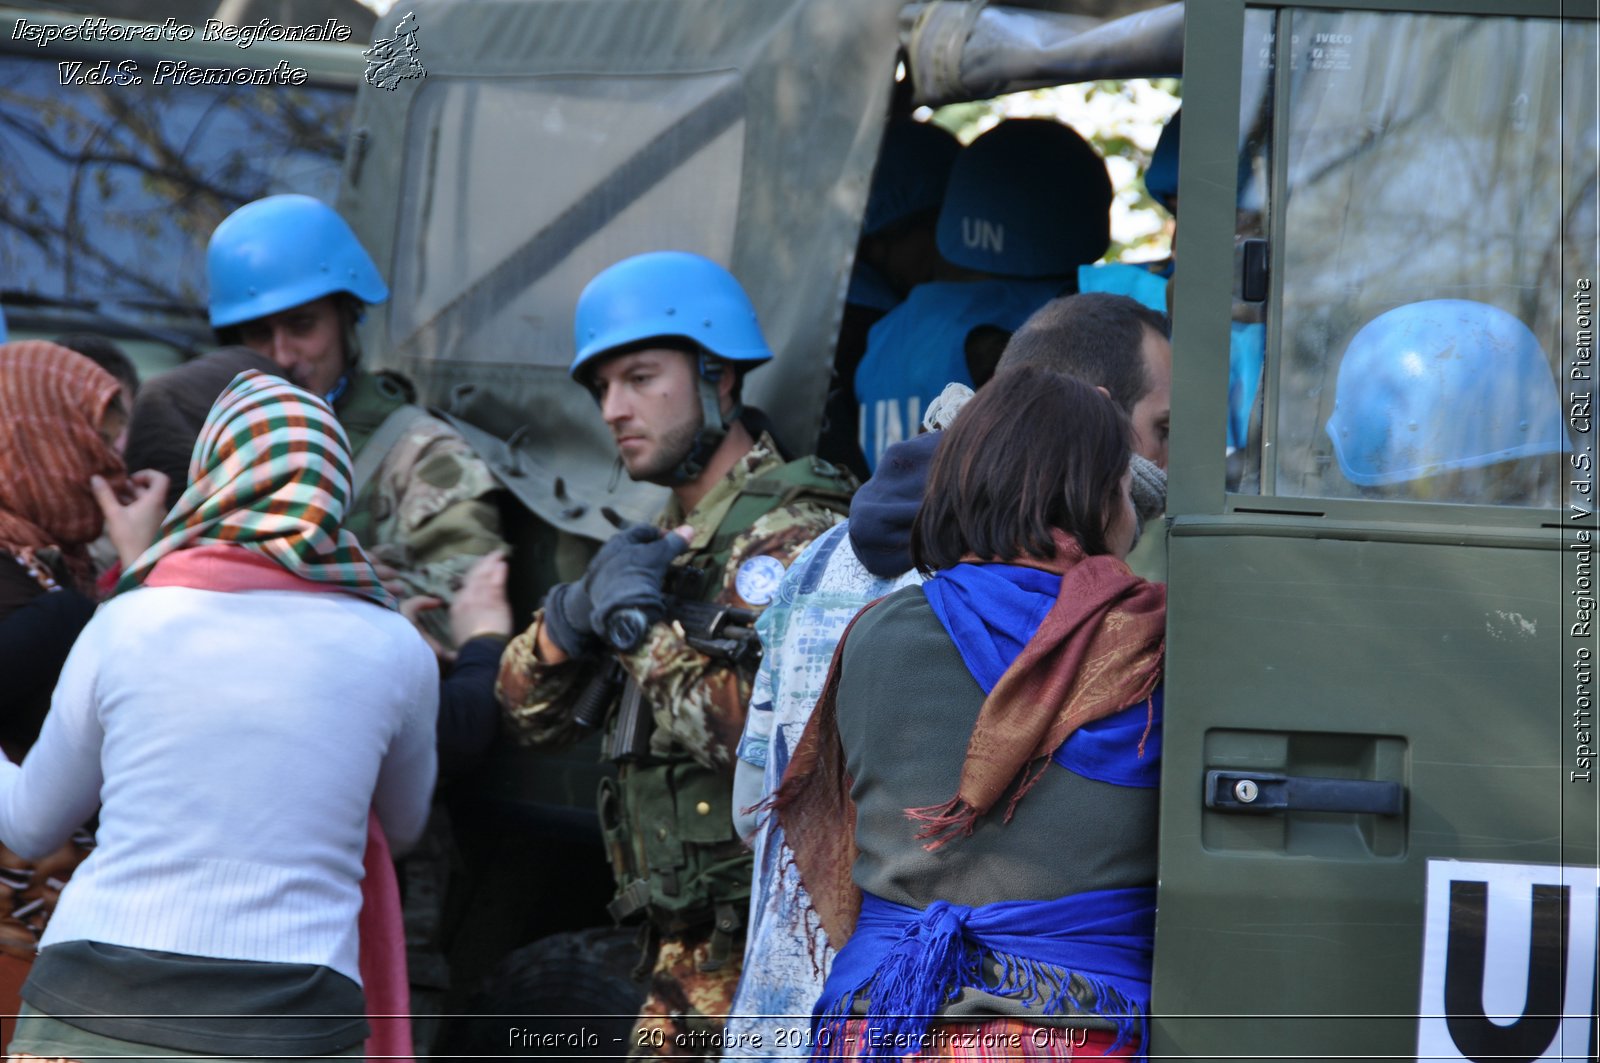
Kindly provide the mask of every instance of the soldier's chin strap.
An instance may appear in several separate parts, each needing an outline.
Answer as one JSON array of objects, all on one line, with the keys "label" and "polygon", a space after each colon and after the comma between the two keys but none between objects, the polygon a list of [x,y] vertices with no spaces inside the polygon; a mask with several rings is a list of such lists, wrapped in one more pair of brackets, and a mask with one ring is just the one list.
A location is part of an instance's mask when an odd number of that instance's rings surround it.
[{"label": "soldier's chin strap", "polygon": [[340,292],[335,296],[344,356],[344,368],[334,386],[322,397],[333,408],[347,395],[354,375],[361,360],[362,350],[356,326],[364,315],[364,304],[348,293]]},{"label": "soldier's chin strap", "polygon": [[742,406],[737,402],[725,417],[721,410],[721,398],[718,387],[723,374],[731,370],[722,363],[702,352],[698,356],[697,389],[701,406],[702,426],[696,433],[688,453],[668,475],[672,484],[690,483],[700,476],[727,434],[728,426],[737,421],[742,413]]},{"label": "soldier's chin strap", "polygon": [[336,407],[339,402],[348,393],[350,382],[350,374],[347,372],[340,375],[333,388],[323,396],[324,401],[331,407]]},{"label": "soldier's chin strap", "polygon": [[339,381],[325,398],[331,406],[337,398],[342,398],[359,366],[363,353],[357,328],[360,321],[364,318],[365,304],[346,291],[335,295],[344,355],[344,368]]}]

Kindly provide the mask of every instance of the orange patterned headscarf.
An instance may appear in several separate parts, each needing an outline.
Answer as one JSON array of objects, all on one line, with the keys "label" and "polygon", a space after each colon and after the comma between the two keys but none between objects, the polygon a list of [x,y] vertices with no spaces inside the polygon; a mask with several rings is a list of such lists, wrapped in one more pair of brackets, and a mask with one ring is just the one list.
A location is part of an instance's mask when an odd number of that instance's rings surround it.
[{"label": "orange patterned headscarf", "polygon": [[48,587],[48,554],[57,552],[78,589],[89,591],[94,578],[86,547],[102,531],[103,519],[89,486],[91,476],[98,474],[117,484],[125,473],[121,459],[99,433],[100,424],[121,387],[116,378],[83,355],[43,340],[0,344],[0,550],[11,554]]}]

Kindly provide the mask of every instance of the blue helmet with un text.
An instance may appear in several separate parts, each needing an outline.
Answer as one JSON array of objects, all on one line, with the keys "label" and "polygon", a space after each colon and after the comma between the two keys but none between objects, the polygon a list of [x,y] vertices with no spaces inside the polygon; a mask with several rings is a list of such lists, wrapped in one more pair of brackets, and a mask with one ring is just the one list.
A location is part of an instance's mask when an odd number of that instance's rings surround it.
[{"label": "blue helmet with un text", "polygon": [[1109,248],[1112,187],[1103,159],[1088,142],[1067,126],[1050,119],[1009,119],[986,132],[956,156],[937,225],[937,244],[940,255],[954,265],[997,276],[1040,279],[1074,276],[1078,266],[1097,261]]}]

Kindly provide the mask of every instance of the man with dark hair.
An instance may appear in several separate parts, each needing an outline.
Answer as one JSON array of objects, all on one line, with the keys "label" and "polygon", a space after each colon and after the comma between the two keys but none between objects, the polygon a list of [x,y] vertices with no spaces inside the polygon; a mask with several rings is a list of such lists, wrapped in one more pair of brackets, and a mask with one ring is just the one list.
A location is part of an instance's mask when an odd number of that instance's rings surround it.
[{"label": "man with dark hair", "polygon": [[[1040,308],[1014,333],[998,363],[997,371],[1022,365],[1043,366],[1100,387],[1128,413],[1133,429],[1133,495],[1141,526],[1161,515],[1165,509],[1171,389],[1170,325],[1166,316],[1127,296],[1102,292],[1089,292],[1055,298]],[[1138,574],[1157,581],[1165,578],[1165,562],[1161,536],[1152,536],[1128,561]]]},{"label": "man with dark hair", "polygon": [[1126,296],[1099,291],[1056,298],[1042,306],[1014,333],[1000,360],[998,370],[1032,364],[1070,375],[1100,387],[1129,414],[1135,431],[1135,452],[1164,470],[1166,466],[1171,374],[1170,326],[1167,317]]}]

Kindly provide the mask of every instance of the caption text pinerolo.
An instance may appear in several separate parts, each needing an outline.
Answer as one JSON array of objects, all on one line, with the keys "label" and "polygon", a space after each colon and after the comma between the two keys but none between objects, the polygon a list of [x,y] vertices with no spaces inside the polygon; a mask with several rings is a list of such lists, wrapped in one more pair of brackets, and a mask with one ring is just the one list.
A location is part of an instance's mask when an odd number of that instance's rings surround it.
[{"label": "caption text pinerolo", "polygon": [[[827,1048],[837,1039],[851,1055],[856,1048],[867,1053],[884,1047],[896,1049],[901,1054],[915,1052],[938,1054],[960,1049],[984,1048],[1017,1051],[1058,1046],[1080,1048],[1087,1044],[1087,1031],[1077,1028],[1037,1027],[1027,1031],[987,1031],[972,1027],[931,1027],[924,1033],[908,1033],[865,1024],[836,1032],[826,1027],[813,1030],[807,1017],[799,1017],[795,1026],[773,1024],[765,1033],[748,1030],[712,1029],[690,1031],[670,1038],[661,1028],[635,1029],[631,1036],[633,1054],[656,1054],[670,1043],[678,1049],[700,1053],[730,1049],[777,1049],[781,1058],[804,1059],[817,1047]],[[599,1049],[606,1038],[583,1026],[576,1030],[546,1031],[510,1026],[507,1033],[507,1047],[525,1049]],[[611,1037],[612,1046],[623,1045],[623,1039]]]}]

